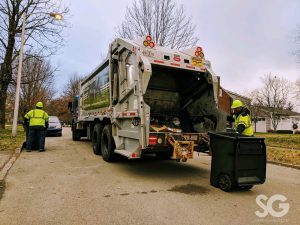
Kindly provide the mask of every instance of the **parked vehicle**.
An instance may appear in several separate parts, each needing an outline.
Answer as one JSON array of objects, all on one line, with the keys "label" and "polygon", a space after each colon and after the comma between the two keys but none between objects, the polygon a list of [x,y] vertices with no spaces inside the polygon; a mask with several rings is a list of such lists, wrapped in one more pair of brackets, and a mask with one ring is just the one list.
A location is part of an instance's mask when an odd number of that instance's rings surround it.
[{"label": "parked vehicle", "polygon": [[51,135],[62,136],[62,125],[58,117],[54,116],[49,116],[49,128],[48,126],[47,130],[46,134],[48,135]]},{"label": "parked vehicle", "polygon": [[108,56],[94,71],[81,82],[80,91],[73,104],[69,102],[69,108],[73,111],[72,132],[74,141],[78,141],[83,137],[92,140],[94,154],[101,154],[105,161],[112,161],[116,153],[125,156],[130,159],[140,158],[143,154],[154,153],[161,158],[170,158],[184,161],[193,158],[193,151],[204,151],[208,149],[208,131],[223,131],[226,126],[226,116],[217,109],[219,85],[219,79],[212,70],[210,61],[206,60],[201,47],[195,47],[180,51],[155,45],[150,35],[138,40],[126,40],[118,37],[110,44]]}]

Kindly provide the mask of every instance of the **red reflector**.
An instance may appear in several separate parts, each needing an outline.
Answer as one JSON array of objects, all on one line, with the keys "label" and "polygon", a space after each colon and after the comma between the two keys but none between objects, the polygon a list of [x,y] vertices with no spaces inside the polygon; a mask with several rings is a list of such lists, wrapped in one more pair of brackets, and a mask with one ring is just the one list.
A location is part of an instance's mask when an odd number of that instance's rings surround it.
[{"label": "red reflector", "polygon": [[174,61],[178,61],[177,62],[181,61],[180,57],[174,57]]},{"label": "red reflector", "polygon": [[132,158],[135,158],[137,156],[136,153],[132,153]]},{"label": "red reflector", "polygon": [[197,51],[201,52],[202,50],[202,48],[201,47],[197,47]]},{"label": "red reflector", "polygon": [[158,60],[154,60],[155,63],[159,63],[164,64],[164,61]]},{"label": "red reflector", "polygon": [[195,69],[195,67],[193,66],[186,66],[186,67],[191,69]]},{"label": "red reflector", "polygon": [[180,66],[180,64],[172,63],[171,64],[171,65],[176,66]]},{"label": "red reflector", "polygon": [[149,139],[149,145],[156,145],[157,143],[157,137],[155,136],[150,136]]},{"label": "red reflector", "polygon": [[146,38],[146,40],[150,42],[151,40],[152,42],[152,38],[149,34]]},{"label": "red reflector", "polygon": [[130,115],[131,116],[135,116],[137,114],[135,112],[131,112]]},{"label": "red reflector", "polygon": [[199,57],[199,52],[195,52],[195,56],[198,57]]}]

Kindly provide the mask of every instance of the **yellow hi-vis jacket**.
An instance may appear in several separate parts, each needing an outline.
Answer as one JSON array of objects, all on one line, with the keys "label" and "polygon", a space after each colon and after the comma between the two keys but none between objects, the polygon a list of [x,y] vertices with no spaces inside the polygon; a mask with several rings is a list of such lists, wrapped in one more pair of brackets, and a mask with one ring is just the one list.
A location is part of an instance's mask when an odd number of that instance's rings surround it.
[{"label": "yellow hi-vis jacket", "polygon": [[253,130],[251,119],[249,114],[248,114],[244,116],[241,114],[237,115],[239,116],[234,115],[233,117],[235,121],[234,122],[234,129],[236,130],[238,127],[238,125],[243,124],[245,126],[245,130],[241,133],[244,135],[249,136],[253,136],[254,133]]},{"label": "yellow hi-vis jacket", "polygon": [[45,123],[48,122],[49,118],[48,114],[43,110],[41,109],[36,109],[29,111],[24,117],[29,120],[30,120],[29,126],[31,127],[36,126],[40,126],[45,127]]}]

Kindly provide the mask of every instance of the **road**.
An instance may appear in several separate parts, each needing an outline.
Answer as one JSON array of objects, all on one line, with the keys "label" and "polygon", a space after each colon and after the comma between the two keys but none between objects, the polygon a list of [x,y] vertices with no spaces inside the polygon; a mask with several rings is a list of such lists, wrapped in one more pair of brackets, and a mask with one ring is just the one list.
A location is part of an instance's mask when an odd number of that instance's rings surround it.
[{"label": "road", "polygon": [[[300,170],[271,165],[267,166],[267,180],[265,184],[256,186],[250,191],[239,190],[227,193],[213,187],[209,185],[210,167],[210,156],[203,154],[185,163],[178,163],[174,161],[162,161],[150,156],[141,160],[130,161],[126,159],[111,163],[104,162],[101,157],[93,154],[90,141],[72,142],[70,128],[64,128],[63,137],[49,137],[46,141],[46,152],[23,152],[10,171],[6,180],[6,189],[3,197],[0,201],[0,225],[25,225],[29,224],[48,225],[73,224],[71,225],[97,224],[106,225],[121,224],[155,224],[159,225],[212,224],[299,224],[300,218]],[[255,211],[264,211],[256,202],[256,197],[262,194],[270,197],[276,194],[280,194],[285,196],[290,207],[288,214],[280,218],[269,215],[263,218],[256,217]],[[273,205],[274,209],[279,211],[277,200]]]}]

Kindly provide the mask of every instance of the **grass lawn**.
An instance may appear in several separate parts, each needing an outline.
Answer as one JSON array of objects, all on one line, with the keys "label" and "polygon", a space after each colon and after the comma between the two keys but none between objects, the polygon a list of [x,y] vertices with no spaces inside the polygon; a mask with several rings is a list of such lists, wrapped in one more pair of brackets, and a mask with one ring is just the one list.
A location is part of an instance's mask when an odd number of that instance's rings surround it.
[{"label": "grass lawn", "polygon": [[25,133],[22,126],[18,126],[17,136],[16,137],[12,137],[12,127],[11,125],[7,125],[5,130],[0,130],[0,151],[14,151],[16,148],[21,147],[22,144],[25,140]]},{"label": "grass lawn", "polygon": [[300,150],[289,149],[274,147],[267,147],[267,159],[271,161],[277,162],[286,163],[294,165],[300,166]]},{"label": "grass lawn", "polygon": [[265,133],[256,133],[255,136],[258,137],[263,137],[265,138],[265,142],[267,146],[277,147],[291,149],[296,149],[300,150],[300,134],[283,134]]},{"label": "grass lawn", "polygon": [[255,136],[258,137],[264,137],[267,148],[267,156],[268,160],[278,162],[291,164],[300,166],[300,135],[298,134],[292,135],[294,134],[285,134],[263,133],[256,133]]}]

